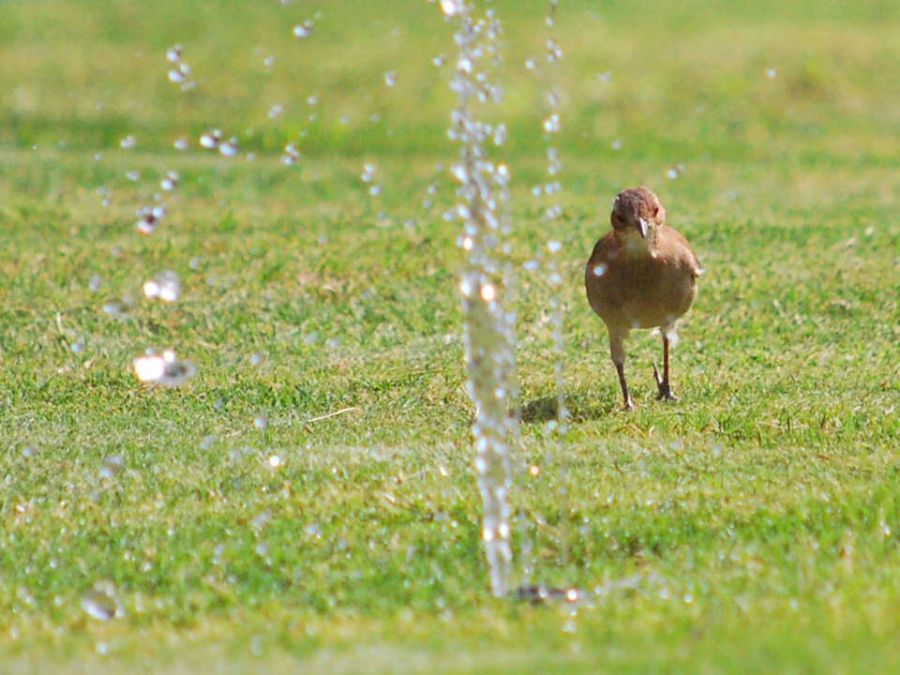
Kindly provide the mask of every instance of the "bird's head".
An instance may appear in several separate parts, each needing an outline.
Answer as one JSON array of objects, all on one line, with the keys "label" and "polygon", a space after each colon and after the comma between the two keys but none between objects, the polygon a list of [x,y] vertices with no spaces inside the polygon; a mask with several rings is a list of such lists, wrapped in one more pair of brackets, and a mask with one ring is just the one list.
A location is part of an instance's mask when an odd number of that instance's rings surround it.
[{"label": "bird's head", "polygon": [[649,246],[655,241],[657,228],[665,222],[665,209],[655,194],[645,187],[629,188],[621,192],[616,197],[611,215],[611,224],[618,235],[628,240],[636,240],[635,234]]}]

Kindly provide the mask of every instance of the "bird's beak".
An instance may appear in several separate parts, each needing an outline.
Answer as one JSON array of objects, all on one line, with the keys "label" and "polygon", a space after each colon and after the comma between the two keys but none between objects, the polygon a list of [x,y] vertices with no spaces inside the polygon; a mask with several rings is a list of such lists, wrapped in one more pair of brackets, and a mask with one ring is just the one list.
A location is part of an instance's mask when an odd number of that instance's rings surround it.
[{"label": "bird's beak", "polygon": [[642,238],[646,239],[648,235],[650,226],[649,222],[643,218],[639,218],[637,227],[640,234]]}]

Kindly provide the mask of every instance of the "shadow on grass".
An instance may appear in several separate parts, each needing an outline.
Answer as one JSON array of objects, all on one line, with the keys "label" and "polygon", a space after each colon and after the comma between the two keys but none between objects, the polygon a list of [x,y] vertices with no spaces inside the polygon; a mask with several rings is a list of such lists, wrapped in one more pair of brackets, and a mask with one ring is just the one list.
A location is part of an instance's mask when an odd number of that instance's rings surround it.
[{"label": "shadow on grass", "polygon": [[[613,414],[617,411],[617,407],[613,401],[598,397],[589,397],[576,396],[567,398],[566,404],[569,410],[569,418],[572,423],[579,423],[599,419]],[[556,419],[558,414],[558,400],[554,395],[535,399],[524,403],[521,410],[521,419],[523,423],[543,423]]]}]

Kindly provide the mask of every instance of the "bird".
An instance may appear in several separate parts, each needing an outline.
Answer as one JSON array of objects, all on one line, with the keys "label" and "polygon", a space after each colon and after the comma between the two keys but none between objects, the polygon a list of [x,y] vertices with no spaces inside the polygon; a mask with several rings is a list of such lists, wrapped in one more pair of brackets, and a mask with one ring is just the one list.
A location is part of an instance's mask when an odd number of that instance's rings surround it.
[{"label": "bird", "polygon": [[670,348],[677,339],[676,324],[692,305],[697,293],[697,281],[703,270],[699,258],[683,235],[666,224],[666,211],[657,196],[645,186],[623,190],[616,196],[610,218],[612,229],[597,241],[585,268],[585,285],[588,302],[593,310],[605,323],[609,334],[611,358],[616,368],[626,409],[633,410],[634,404],[626,380],[624,367],[626,356],[624,343],[632,329],[660,328],[662,334],[663,346],[663,373],[661,377],[655,363],[652,368],[659,392],[657,400],[677,401],[670,382]]}]

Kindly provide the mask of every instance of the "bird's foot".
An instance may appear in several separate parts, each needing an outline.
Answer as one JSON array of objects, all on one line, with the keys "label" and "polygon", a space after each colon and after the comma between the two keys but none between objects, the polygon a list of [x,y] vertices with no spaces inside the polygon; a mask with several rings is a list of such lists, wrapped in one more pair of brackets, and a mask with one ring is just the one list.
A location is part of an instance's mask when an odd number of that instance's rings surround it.
[{"label": "bird's foot", "polygon": [[679,399],[675,396],[670,387],[668,380],[660,376],[657,366],[653,363],[654,378],[657,384],[659,391],[657,396],[657,400],[676,401]]},{"label": "bird's foot", "polygon": [[630,395],[628,395],[624,402],[624,409],[627,411],[634,411],[636,407]]}]

